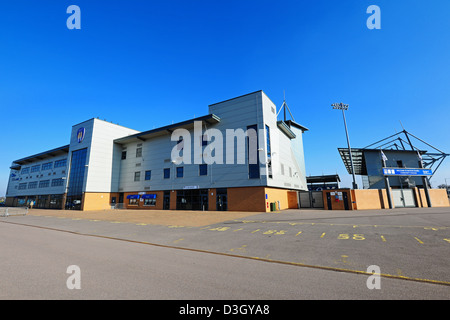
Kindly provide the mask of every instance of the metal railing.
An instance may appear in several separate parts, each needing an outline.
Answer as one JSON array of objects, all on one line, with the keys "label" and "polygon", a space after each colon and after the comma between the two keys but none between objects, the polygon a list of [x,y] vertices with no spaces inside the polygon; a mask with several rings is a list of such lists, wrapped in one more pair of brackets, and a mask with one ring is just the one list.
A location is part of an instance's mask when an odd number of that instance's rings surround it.
[{"label": "metal railing", "polygon": [[17,216],[24,216],[28,214],[28,207],[0,207],[0,217]]},{"label": "metal railing", "polygon": [[124,203],[112,203],[111,206],[112,209],[125,209]]}]

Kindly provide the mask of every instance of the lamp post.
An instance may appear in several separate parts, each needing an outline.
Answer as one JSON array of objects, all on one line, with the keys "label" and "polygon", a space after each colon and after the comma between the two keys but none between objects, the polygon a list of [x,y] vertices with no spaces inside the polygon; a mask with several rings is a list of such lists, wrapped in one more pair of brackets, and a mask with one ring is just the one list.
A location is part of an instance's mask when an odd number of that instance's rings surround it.
[{"label": "lamp post", "polygon": [[353,159],[349,140],[348,132],[347,128],[345,115],[344,111],[348,109],[349,105],[348,104],[338,103],[334,103],[331,105],[333,109],[342,110],[343,117],[346,134],[347,141],[349,153],[351,168],[353,179],[353,189],[358,189],[358,188],[354,171]]}]

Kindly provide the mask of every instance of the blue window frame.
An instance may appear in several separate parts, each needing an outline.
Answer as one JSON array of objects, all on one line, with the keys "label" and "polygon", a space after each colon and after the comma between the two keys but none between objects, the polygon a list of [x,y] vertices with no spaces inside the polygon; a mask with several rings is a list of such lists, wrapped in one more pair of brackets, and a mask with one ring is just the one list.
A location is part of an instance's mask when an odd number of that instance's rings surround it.
[{"label": "blue window frame", "polygon": [[87,149],[82,149],[72,152],[72,157],[68,187],[68,196],[80,196],[82,195],[84,180],[85,169],[86,161]]},{"label": "blue window frame", "polygon": [[176,177],[178,178],[182,178],[184,174],[184,167],[177,167],[176,170]]},{"label": "blue window frame", "polygon": [[52,169],[53,165],[53,162],[50,162],[42,164],[42,171],[47,170],[48,170]]},{"label": "blue window frame", "polygon": [[258,153],[259,144],[258,142],[257,125],[252,125],[247,127],[247,153],[248,163],[249,175],[249,179],[260,179],[260,169]]},{"label": "blue window frame", "polygon": [[145,171],[145,180],[151,180],[151,170],[147,170],[149,171]]},{"label": "blue window frame", "polygon": [[164,178],[165,179],[169,179],[170,177],[170,168],[164,168],[163,174]]},{"label": "blue window frame", "polygon": [[199,167],[199,175],[202,176],[206,175],[208,174],[207,165],[208,164],[200,164]]},{"label": "blue window frame", "polygon": [[63,160],[59,160],[55,161],[54,166],[54,168],[62,167],[66,167],[67,163],[67,159],[61,159]]}]

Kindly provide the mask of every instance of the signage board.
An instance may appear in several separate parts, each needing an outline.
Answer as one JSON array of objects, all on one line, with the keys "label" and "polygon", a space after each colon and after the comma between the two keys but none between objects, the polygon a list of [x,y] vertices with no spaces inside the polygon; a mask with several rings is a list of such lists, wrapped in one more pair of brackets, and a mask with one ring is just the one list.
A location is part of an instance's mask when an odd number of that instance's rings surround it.
[{"label": "signage board", "polygon": [[434,173],[432,173],[432,169],[418,168],[383,168],[383,175],[388,176],[430,176]]}]

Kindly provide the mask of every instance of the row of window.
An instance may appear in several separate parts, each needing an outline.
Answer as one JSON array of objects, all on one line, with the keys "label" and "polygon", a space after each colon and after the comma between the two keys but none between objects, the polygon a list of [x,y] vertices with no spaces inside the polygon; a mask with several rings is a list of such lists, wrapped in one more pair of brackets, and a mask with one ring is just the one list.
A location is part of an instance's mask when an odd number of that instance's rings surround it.
[{"label": "row of window", "polygon": [[43,163],[45,164],[39,165],[35,165],[30,167],[22,168],[21,173],[21,174],[25,174],[32,173],[40,171],[49,170],[53,168],[66,167],[67,163],[67,159],[61,159],[63,160],[58,160],[53,163],[54,162]]},{"label": "row of window", "polygon": [[[155,206],[156,204],[156,199],[142,199],[144,203],[142,204],[145,206]],[[139,205],[139,203],[140,199],[136,199],[132,198],[134,199],[129,199],[129,205]]]},{"label": "row of window", "polygon": [[[199,167],[199,176],[206,176],[208,173],[208,169],[207,164],[200,164]],[[176,177],[181,179],[184,175],[184,167],[176,167]],[[171,173],[171,169],[169,168],[164,168],[163,171],[163,178],[166,179],[170,179]],[[145,177],[144,175],[145,180],[151,180],[152,171],[151,170],[147,170],[146,172],[145,170]],[[141,173],[142,172],[138,171],[134,173],[134,181],[140,181],[141,177]]]},{"label": "row of window", "polygon": [[63,186],[65,181],[61,178],[57,179],[52,179],[50,185],[50,180],[35,181],[27,183],[20,183],[18,187],[19,190],[31,189],[40,188],[45,188],[50,186],[54,187]]},{"label": "row of window", "polygon": [[[207,135],[204,134],[201,138],[200,136],[200,145],[202,146],[206,146],[208,143],[208,139]],[[180,138],[177,142],[177,150],[182,150],[184,147],[184,142],[182,138]],[[139,147],[136,148],[136,158],[138,158],[142,157],[142,147],[137,146]],[[127,151],[123,150],[121,155],[121,159],[124,160],[127,158]]]}]

